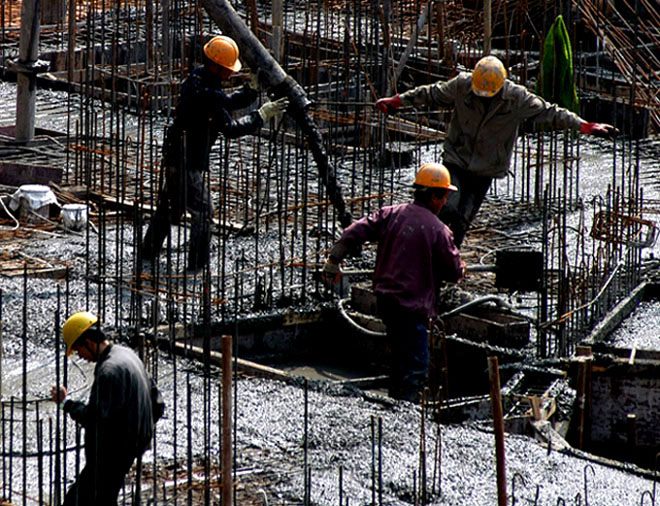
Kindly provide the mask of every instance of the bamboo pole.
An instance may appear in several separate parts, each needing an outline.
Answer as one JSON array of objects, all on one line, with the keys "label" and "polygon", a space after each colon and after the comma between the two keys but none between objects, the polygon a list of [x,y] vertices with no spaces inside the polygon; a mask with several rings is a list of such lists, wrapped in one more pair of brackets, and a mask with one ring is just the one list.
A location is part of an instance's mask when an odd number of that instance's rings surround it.
[{"label": "bamboo pole", "polygon": [[501,398],[500,380],[497,357],[488,357],[488,366],[490,386],[490,392],[495,438],[496,454],[497,478],[498,506],[507,506],[506,478],[505,449],[504,444],[504,436],[503,413]]}]

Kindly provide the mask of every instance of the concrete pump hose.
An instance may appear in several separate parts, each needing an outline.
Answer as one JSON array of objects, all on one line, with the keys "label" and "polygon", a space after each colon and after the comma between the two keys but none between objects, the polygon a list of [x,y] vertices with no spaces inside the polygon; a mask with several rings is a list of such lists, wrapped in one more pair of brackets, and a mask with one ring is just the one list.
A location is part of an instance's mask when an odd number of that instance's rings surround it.
[{"label": "concrete pump hose", "polygon": [[362,326],[357,323],[347,312],[344,306],[345,304],[350,298],[339,299],[338,305],[339,311],[342,316],[352,327],[360,332],[370,336],[377,337],[382,337],[386,336],[386,332],[381,332],[373,331]]}]

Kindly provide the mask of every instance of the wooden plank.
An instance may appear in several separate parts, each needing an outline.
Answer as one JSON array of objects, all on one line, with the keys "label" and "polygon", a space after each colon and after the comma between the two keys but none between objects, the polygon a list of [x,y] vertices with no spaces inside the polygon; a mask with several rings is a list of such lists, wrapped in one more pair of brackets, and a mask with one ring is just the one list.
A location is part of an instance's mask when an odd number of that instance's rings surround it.
[{"label": "wooden plank", "polygon": [[[238,370],[261,377],[269,379],[275,379],[285,381],[290,381],[295,377],[279,369],[259,364],[245,359],[237,358],[234,362]],[[182,342],[176,342],[174,351],[180,355],[194,358],[200,360],[204,360],[204,350],[198,347],[188,345]],[[211,362],[216,365],[222,365],[222,353],[217,351],[209,350],[209,358]]]},{"label": "wooden plank", "polygon": [[0,162],[0,184],[15,186],[20,186],[24,184],[47,184],[50,182],[60,183],[62,178],[63,169],[49,166],[35,165],[13,162],[3,162]]}]

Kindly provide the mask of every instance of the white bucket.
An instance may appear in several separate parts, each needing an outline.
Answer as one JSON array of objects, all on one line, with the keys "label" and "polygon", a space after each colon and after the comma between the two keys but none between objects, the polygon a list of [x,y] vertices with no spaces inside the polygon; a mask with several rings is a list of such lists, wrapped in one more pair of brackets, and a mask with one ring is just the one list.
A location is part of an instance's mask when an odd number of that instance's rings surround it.
[{"label": "white bucket", "polygon": [[87,222],[88,218],[88,207],[84,204],[65,204],[61,210],[61,216],[65,227],[72,230],[81,230]]},{"label": "white bucket", "polygon": [[18,190],[11,196],[9,206],[12,211],[18,211],[18,218],[22,220],[36,222],[42,221],[35,214],[48,219],[50,204],[57,204],[57,200],[54,194],[47,185],[28,184],[20,186]]}]

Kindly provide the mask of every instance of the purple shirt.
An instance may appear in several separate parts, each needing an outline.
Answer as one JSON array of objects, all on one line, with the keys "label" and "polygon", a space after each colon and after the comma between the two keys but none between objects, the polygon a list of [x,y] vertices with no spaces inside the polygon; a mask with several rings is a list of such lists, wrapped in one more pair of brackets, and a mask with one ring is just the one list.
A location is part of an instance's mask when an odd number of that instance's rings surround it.
[{"label": "purple shirt", "polygon": [[355,222],[345,229],[339,242],[346,246],[349,251],[358,245],[367,241],[378,242],[377,256],[373,281],[375,293],[393,296],[401,306],[415,313],[428,317],[436,316],[436,297],[440,281],[458,282],[462,279],[463,270],[459,252],[454,243],[452,232],[431,210],[417,203],[409,203],[393,206],[387,206]]}]

